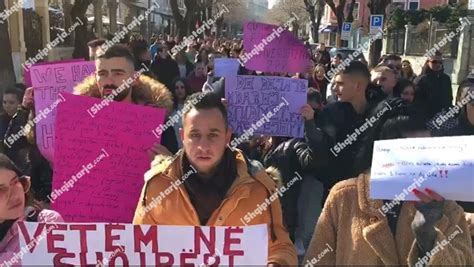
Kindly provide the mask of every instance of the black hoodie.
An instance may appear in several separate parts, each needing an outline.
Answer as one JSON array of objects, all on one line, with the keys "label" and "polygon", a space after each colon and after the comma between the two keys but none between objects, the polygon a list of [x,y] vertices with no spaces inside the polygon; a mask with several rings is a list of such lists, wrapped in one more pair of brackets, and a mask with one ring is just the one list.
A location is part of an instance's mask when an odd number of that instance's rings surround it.
[{"label": "black hoodie", "polygon": [[415,106],[419,107],[425,114],[427,118],[432,118],[437,113],[452,106],[453,99],[451,83],[451,80],[449,76],[443,72],[443,70],[435,72],[428,68],[424,74],[415,79]]}]

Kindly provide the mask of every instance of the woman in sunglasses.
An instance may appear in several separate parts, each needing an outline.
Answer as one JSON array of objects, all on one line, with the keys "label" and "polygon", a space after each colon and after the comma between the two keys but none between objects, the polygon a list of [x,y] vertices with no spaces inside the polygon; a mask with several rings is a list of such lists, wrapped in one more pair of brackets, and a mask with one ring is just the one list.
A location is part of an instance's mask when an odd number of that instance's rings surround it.
[{"label": "woman in sunglasses", "polygon": [[17,222],[21,220],[24,221],[31,221],[48,223],[59,222],[63,221],[60,215],[53,211],[47,210],[43,210],[38,206],[33,207],[28,205],[30,199],[28,194],[31,186],[30,178],[23,175],[10,159],[3,154],[0,154],[0,266],[11,264],[20,264],[14,260],[19,258],[15,255],[20,251],[19,242],[19,236]]},{"label": "woman in sunglasses", "polygon": [[425,114],[427,118],[433,118],[435,114],[447,109],[452,106],[453,96],[450,77],[446,74],[444,72],[442,57],[441,53],[438,51],[428,59],[423,68],[422,75],[415,79],[415,105]]}]

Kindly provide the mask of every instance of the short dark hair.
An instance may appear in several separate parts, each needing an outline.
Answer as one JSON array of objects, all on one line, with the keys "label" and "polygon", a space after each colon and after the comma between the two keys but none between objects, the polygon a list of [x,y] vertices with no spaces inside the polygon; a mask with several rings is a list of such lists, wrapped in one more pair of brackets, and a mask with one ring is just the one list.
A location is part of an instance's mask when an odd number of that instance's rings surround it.
[{"label": "short dark hair", "polygon": [[106,43],[106,40],[104,39],[97,39],[93,40],[87,43],[87,46],[93,48],[95,48],[101,46]]},{"label": "short dark hair", "polygon": [[398,86],[396,86],[396,91],[394,87],[394,90],[393,95],[396,97],[400,97],[403,92],[403,91],[406,87],[410,86],[414,88],[415,88],[414,83],[407,79],[406,79],[403,78],[398,81]]},{"label": "short dark hair", "polygon": [[11,94],[15,95],[17,98],[19,102],[21,102],[23,98],[23,92],[21,90],[14,87],[10,87],[5,90],[4,95]]},{"label": "short dark hair", "polygon": [[396,139],[403,138],[408,133],[420,131],[428,131],[426,124],[426,120],[422,117],[418,115],[411,114],[409,115],[402,115],[395,117],[389,119],[383,124],[379,138],[380,140],[389,139]]},{"label": "short dark hair", "polygon": [[4,154],[2,153],[0,153],[0,169],[4,169],[12,171],[17,175],[20,177],[24,175],[22,171],[18,168],[12,160]]},{"label": "short dark hair", "polygon": [[228,128],[228,124],[227,120],[228,120],[227,110],[223,103],[218,95],[214,93],[209,93],[199,92],[189,96],[186,100],[183,108],[185,112],[183,114],[183,118],[192,110],[214,109],[214,108],[218,109],[221,113],[224,119],[226,129]]},{"label": "short dark hair", "polygon": [[390,54],[386,56],[383,61],[385,63],[390,60],[400,61],[403,59],[399,56],[394,54]]},{"label": "short dark hair", "polygon": [[24,83],[17,83],[16,82],[15,87],[23,92],[28,88]]},{"label": "short dark hair", "polygon": [[307,101],[313,101],[319,104],[322,104],[322,97],[320,92],[315,89],[310,87],[307,91]]},{"label": "short dark hair", "polygon": [[347,67],[339,73],[342,73],[340,74],[356,75],[360,76],[366,79],[368,83],[369,81],[370,83],[370,78],[371,76],[369,71],[366,65],[363,63],[359,61],[351,61]]},{"label": "short dark hair", "polygon": [[102,54],[97,57],[97,59],[108,59],[112,58],[117,57],[125,58],[128,61],[133,65],[135,64],[135,59],[130,50],[122,46],[118,45],[114,45],[108,49]]}]

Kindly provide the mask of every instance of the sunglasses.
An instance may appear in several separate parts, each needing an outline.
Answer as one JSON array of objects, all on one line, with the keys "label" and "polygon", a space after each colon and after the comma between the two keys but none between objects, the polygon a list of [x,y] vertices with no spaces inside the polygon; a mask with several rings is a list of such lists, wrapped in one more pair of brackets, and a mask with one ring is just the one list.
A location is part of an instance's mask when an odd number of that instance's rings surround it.
[{"label": "sunglasses", "polygon": [[23,192],[23,193],[27,193],[29,190],[31,186],[30,179],[31,178],[27,176],[23,176],[19,177],[17,174],[16,176],[12,178],[10,184],[7,186],[0,186],[0,203],[4,202],[9,200],[11,196],[12,188],[21,184]]},{"label": "sunglasses", "polygon": [[443,62],[444,61],[435,60],[431,60],[429,61],[433,64],[442,64]]}]

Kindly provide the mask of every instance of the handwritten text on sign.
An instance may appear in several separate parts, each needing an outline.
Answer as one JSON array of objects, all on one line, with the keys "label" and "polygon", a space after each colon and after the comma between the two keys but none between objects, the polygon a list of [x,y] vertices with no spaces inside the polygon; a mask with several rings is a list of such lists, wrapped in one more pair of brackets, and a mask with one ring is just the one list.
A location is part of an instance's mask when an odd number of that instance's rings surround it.
[{"label": "handwritten text on sign", "polygon": [[[255,134],[260,134],[274,136],[302,137],[304,132],[303,121],[300,112],[301,107],[306,103],[307,80],[278,77],[254,76],[240,76],[227,77],[225,81],[226,94],[226,98],[228,102],[228,120],[234,132],[240,134],[251,128],[253,124],[262,119],[269,112],[278,111],[272,116],[267,116],[268,121],[265,120],[261,127],[256,128]],[[289,105],[284,105],[286,100]]]},{"label": "handwritten text on sign", "polygon": [[[150,160],[146,151],[156,142],[160,142],[151,131],[164,122],[165,110],[126,103],[114,102],[105,108],[93,118],[86,111],[101,100],[94,98],[64,94],[66,101],[59,106],[56,128],[56,140],[55,154],[59,160],[54,164],[53,185],[53,193],[61,194],[53,204],[54,209],[61,213],[65,221],[78,222],[105,222],[128,223],[132,221],[134,213],[144,181],[143,176],[150,166]],[[73,175],[90,163],[93,167],[75,183],[70,182]],[[105,150],[108,156],[96,164],[97,158],[101,153]],[[68,181],[72,188],[66,187]]]},{"label": "handwritten text on sign", "polygon": [[[23,259],[22,264],[26,266],[40,265],[47,266],[63,266],[69,264],[79,266],[94,265],[99,262],[107,266],[192,266],[186,264],[192,264],[196,266],[248,266],[255,265],[263,266],[267,264],[268,247],[267,226],[261,225],[242,227],[224,227],[170,226],[118,224],[47,224],[27,222],[19,222],[20,246],[25,248],[29,243],[34,245],[28,246],[29,252]],[[33,240],[40,240],[37,245]]]},{"label": "handwritten text on sign", "polygon": [[[265,45],[262,52],[261,50],[257,56],[253,55],[245,65],[246,68],[253,70],[268,72],[289,72],[293,73],[300,72],[305,72],[311,65],[310,56],[304,44],[294,36],[291,32],[284,30],[279,37],[276,37]],[[247,53],[260,44],[262,44],[263,39],[267,40],[276,30],[279,27],[275,25],[253,22],[248,22],[244,27],[244,48]]]},{"label": "handwritten text on sign", "polygon": [[[31,68],[31,74],[32,84],[34,88],[35,114],[45,114],[47,115],[36,123],[36,141],[39,149],[43,156],[53,163],[54,157],[54,123],[57,112],[57,108],[54,103],[61,98],[59,94],[65,92],[72,93],[74,86],[84,80],[84,78],[95,72],[95,67],[94,62],[70,62],[66,63],[56,63],[45,65],[36,65]],[[43,111],[51,109],[51,112],[45,112]]]},{"label": "handwritten text on sign", "polygon": [[[34,64],[33,66],[46,65],[62,64],[66,63],[75,62],[81,62],[85,60],[83,59],[69,59],[67,60],[51,62],[42,62]],[[24,71],[23,75],[24,81],[23,83],[28,87],[34,86],[32,85],[31,76],[31,69],[29,68],[25,68]]]},{"label": "handwritten text on sign", "polygon": [[[402,192],[412,190],[406,189],[413,185],[422,188],[429,188],[435,191],[448,200],[474,201],[474,153],[474,136],[461,136],[457,137],[417,138],[376,141],[374,145],[374,153],[371,171],[370,194],[371,199],[393,199]],[[412,193],[404,194],[408,196],[403,200],[418,200]]]}]

